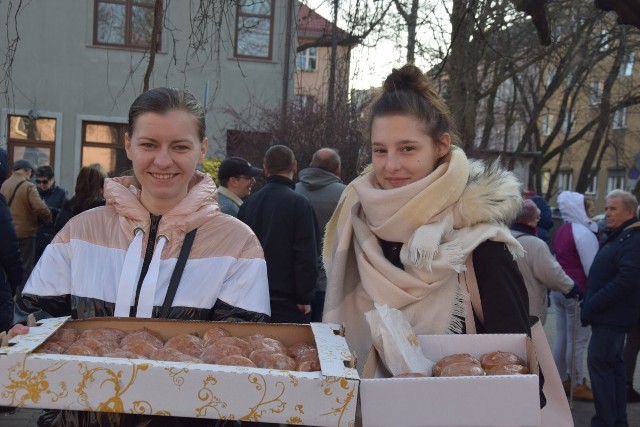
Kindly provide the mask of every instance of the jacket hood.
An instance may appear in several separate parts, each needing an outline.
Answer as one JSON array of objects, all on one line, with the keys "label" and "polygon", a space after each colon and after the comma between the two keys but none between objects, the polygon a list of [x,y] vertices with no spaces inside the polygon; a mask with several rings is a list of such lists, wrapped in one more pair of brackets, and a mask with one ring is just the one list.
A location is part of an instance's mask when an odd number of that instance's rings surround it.
[{"label": "jacket hood", "polygon": [[[171,243],[175,238],[177,244],[182,241],[185,234],[211,218],[221,213],[217,200],[217,189],[210,175],[196,171],[189,183],[189,191],[183,200],[171,210],[163,215],[160,224],[159,233],[166,235]],[[140,203],[140,187],[135,178],[131,176],[110,178],[105,179],[104,194],[107,205],[113,205],[121,219],[121,226],[127,231],[133,232],[136,228],[141,227],[146,230],[150,222],[150,212]]]},{"label": "jacket hood", "polygon": [[299,181],[303,185],[310,191],[314,191],[336,182],[341,182],[340,177],[328,171],[318,168],[310,167],[302,170],[298,173]]},{"label": "jacket hood", "polygon": [[593,232],[597,232],[598,228],[597,224],[589,218],[585,210],[584,203],[584,196],[580,193],[569,191],[563,191],[558,195],[557,200],[563,221],[573,223],[581,224],[589,228]]},{"label": "jacket hood", "polygon": [[499,223],[509,225],[513,223],[522,207],[521,184],[513,173],[502,168],[498,161],[488,163],[478,160],[469,160],[469,174],[468,183],[458,202],[454,213],[461,221],[460,225],[455,226],[470,226],[481,223]]}]

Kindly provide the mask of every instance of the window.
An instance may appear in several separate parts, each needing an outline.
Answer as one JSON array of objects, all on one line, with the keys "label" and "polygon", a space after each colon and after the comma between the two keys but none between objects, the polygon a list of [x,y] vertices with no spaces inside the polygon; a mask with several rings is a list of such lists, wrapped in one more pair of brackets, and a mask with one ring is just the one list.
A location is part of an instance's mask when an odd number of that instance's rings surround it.
[{"label": "window", "polygon": [[297,54],[297,66],[298,70],[305,71],[315,71],[317,68],[317,47],[311,47]]},{"label": "window", "polygon": [[625,188],[625,168],[613,168],[608,170],[607,183],[607,194],[615,189],[619,189],[624,190]]},{"label": "window", "polygon": [[621,109],[616,111],[615,112],[613,118],[613,129],[625,129],[627,126],[627,108],[625,107]]},{"label": "window", "polygon": [[549,113],[547,113],[543,116],[542,120],[541,127],[540,131],[543,136],[549,136],[551,132],[551,130],[553,126],[553,115]]},{"label": "window", "polygon": [[591,81],[589,93],[589,101],[590,105],[594,106],[595,105],[599,105],[601,101],[604,83],[602,80],[594,80],[596,81]]},{"label": "window", "polygon": [[558,191],[571,190],[572,188],[572,182],[573,172],[570,168],[565,170],[561,170],[558,172],[557,183]]},{"label": "window", "polygon": [[609,35],[607,30],[602,30],[598,36],[596,41],[597,43],[598,48],[600,52],[605,52],[609,50]]},{"label": "window", "polygon": [[562,131],[566,134],[570,132],[572,126],[575,121],[576,116],[575,112],[571,112],[567,114],[565,114],[564,120],[562,126]]},{"label": "window", "polygon": [[635,59],[635,54],[634,52],[630,52],[624,59],[620,67],[619,74],[619,76],[624,77],[632,76],[633,72],[633,68]]},{"label": "window", "polygon": [[127,124],[84,121],[82,124],[82,151],[81,166],[87,166],[94,163],[100,163],[110,176],[118,176],[132,168],[131,163],[127,157],[124,144],[124,135],[127,128]]},{"label": "window", "polygon": [[16,115],[9,115],[8,119],[9,127],[8,154],[11,163],[21,159],[27,160],[36,168],[43,165],[55,165],[55,156],[56,132],[57,120],[53,118],[44,118]]},{"label": "window", "polygon": [[588,188],[586,189],[585,194],[596,195],[597,195],[598,185],[598,171],[592,170],[591,173],[591,182]]},{"label": "window", "polygon": [[551,178],[551,171],[548,169],[544,169],[542,172],[542,193],[545,194],[548,192]]},{"label": "window", "polygon": [[306,95],[296,95],[294,101],[294,106],[296,111],[302,111],[308,109],[315,110],[316,104],[316,100],[314,96]]},{"label": "window", "polygon": [[118,46],[142,49],[147,49],[151,47],[151,40],[154,18],[154,0],[95,0],[94,11],[94,45]]},{"label": "window", "polygon": [[272,0],[240,0],[237,7],[236,24],[236,35],[235,56],[240,57],[249,57],[265,59],[271,59],[271,42],[273,30],[273,7]]}]

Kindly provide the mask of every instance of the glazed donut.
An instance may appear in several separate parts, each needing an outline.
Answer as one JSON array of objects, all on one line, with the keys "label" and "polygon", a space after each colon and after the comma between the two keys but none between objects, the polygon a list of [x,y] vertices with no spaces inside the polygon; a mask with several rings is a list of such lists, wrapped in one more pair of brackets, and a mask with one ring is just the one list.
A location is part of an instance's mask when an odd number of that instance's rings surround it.
[{"label": "glazed donut", "polygon": [[237,355],[230,355],[220,358],[217,362],[218,365],[237,366],[256,367],[256,365],[249,359],[243,356]]},{"label": "glazed donut", "polygon": [[130,341],[136,341],[141,340],[149,342],[153,347],[158,348],[162,348],[164,344],[162,340],[158,337],[151,331],[148,329],[144,328],[132,332],[123,337],[120,343],[120,347],[123,348]]},{"label": "glazed donut", "polygon": [[280,353],[273,353],[264,357],[263,365],[258,367],[270,369],[289,370],[296,370],[296,363],[294,359],[284,354]]},{"label": "glazed donut", "polygon": [[321,371],[321,367],[319,361],[320,360],[305,360],[307,361],[297,362],[297,366],[296,370],[300,372],[308,372]]},{"label": "glazed donut", "polygon": [[232,355],[243,355],[243,350],[238,347],[233,345],[216,342],[215,343],[206,347],[201,353],[200,358],[204,363],[215,364],[219,361],[218,360],[224,357]]},{"label": "glazed donut", "polygon": [[445,377],[468,376],[484,376],[485,372],[481,366],[476,363],[470,362],[459,362],[455,363],[451,363],[445,366],[440,370],[438,375],[432,375],[434,376]]},{"label": "glazed donut", "polygon": [[494,366],[486,370],[486,375],[511,375],[528,374],[529,370],[526,366],[514,364],[510,364],[506,365],[502,365]]},{"label": "glazed donut", "polygon": [[79,333],[77,330],[67,327],[57,330],[49,339],[49,341],[53,341],[61,345],[65,349],[78,339]]},{"label": "glazed donut", "polygon": [[507,365],[519,365],[526,366],[526,364],[522,358],[511,352],[495,351],[481,356],[481,365],[486,371],[496,366]]},{"label": "glazed donut", "polygon": [[231,333],[225,329],[218,327],[213,327],[203,332],[202,339],[206,346],[211,343],[220,338],[227,337],[231,336]]},{"label": "glazed donut", "polygon": [[138,335],[138,339],[132,338],[128,340],[121,345],[120,349],[123,350],[132,352],[144,358],[150,358],[150,356],[157,348],[153,343],[145,339]]},{"label": "glazed donut", "polygon": [[224,337],[219,339],[215,341],[214,345],[222,344],[231,345],[240,348],[243,356],[248,357],[251,353],[252,349],[249,343],[241,338],[231,336],[229,337]]},{"label": "glazed donut", "polygon": [[467,353],[460,353],[443,357],[434,364],[432,368],[432,374],[434,377],[443,376],[449,376],[442,374],[442,370],[447,366],[451,364],[458,363],[467,363],[476,365],[481,368],[480,362],[469,354]]},{"label": "glazed donut", "polygon": [[110,353],[119,348],[116,343],[112,341],[108,340],[101,340],[87,336],[79,339],[73,344],[82,344],[87,347],[92,349],[97,355],[101,356],[107,353]]},{"label": "glazed donut", "polygon": [[80,333],[79,339],[88,338],[92,338],[101,341],[107,341],[112,342],[118,345],[122,339],[127,333],[123,331],[115,328],[98,328],[96,329],[92,329],[86,330]]},{"label": "glazed donut", "polygon": [[59,343],[52,341],[47,341],[38,347],[34,352],[40,354],[62,354],[65,352],[65,348]]},{"label": "glazed donut", "polygon": [[177,350],[182,353],[190,355],[197,358],[202,352],[204,348],[204,344],[202,339],[194,335],[188,334],[181,334],[175,336],[171,338],[165,343],[164,348],[173,348]]},{"label": "glazed donut", "polygon": [[275,351],[269,348],[261,348],[255,350],[250,353],[249,359],[258,367],[262,367],[265,363],[265,358],[272,354],[276,353]]},{"label": "glazed donut", "polygon": [[182,362],[201,363],[202,361],[198,358],[194,356],[180,352],[180,351],[174,348],[165,346],[164,348],[154,350],[150,355],[151,360],[171,361]]},{"label": "glazed donut", "polygon": [[309,350],[316,350],[316,346],[302,342],[298,343],[296,343],[291,346],[287,349],[287,354],[295,359],[299,358],[299,354],[307,352]]},{"label": "glazed donut", "polygon": [[273,351],[281,353],[286,353],[286,347],[279,341],[275,339],[267,337],[262,337],[260,338],[253,338],[252,340],[248,340],[251,350],[255,350],[264,348],[273,350]]},{"label": "glazed donut", "polygon": [[66,350],[64,354],[71,355],[96,356],[100,355],[94,350],[88,347],[79,341],[74,343],[70,346]]}]

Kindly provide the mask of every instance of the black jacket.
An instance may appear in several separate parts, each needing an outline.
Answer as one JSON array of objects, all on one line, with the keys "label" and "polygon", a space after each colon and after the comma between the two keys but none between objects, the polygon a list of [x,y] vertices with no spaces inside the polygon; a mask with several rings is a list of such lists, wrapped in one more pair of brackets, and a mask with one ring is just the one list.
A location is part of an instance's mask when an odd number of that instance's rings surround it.
[{"label": "black jacket", "polygon": [[58,214],[67,200],[67,191],[54,184],[48,190],[42,191],[38,186],[38,192],[51,211],[52,215],[52,223],[40,223],[38,226],[38,230],[36,236],[36,259],[39,259],[45,248],[52,240],[55,234],[54,227]]},{"label": "black jacket", "polygon": [[605,327],[613,330],[624,331],[637,324],[640,316],[640,267],[640,226],[627,228],[638,220],[633,218],[611,232],[600,248],[593,261],[587,280],[587,289],[582,306],[581,319],[584,324]]},{"label": "black jacket", "polygon": [[11,214],[5,198],[1,193],[0,196],[0,265],[2,269],[0,272],[0,331],[6,330],[11,326],[13,319],[13,304],[12,299],[17,287],[22,283],[23,275],[23,266],[15,230],[12,220]]},{"label": "black jacket", "polygon": [[239,211],[237,218],[249,225],[260,241],[263,248],[267,266],[270,294],[271,298],[286,298],[298,304],[311,304],[318,273],[317,268],[317,252],[319,233],[313,209],[307,199],[294,191],[294,184],[290,179],[276,175],[267,178],[265,186],[244,202]]}]

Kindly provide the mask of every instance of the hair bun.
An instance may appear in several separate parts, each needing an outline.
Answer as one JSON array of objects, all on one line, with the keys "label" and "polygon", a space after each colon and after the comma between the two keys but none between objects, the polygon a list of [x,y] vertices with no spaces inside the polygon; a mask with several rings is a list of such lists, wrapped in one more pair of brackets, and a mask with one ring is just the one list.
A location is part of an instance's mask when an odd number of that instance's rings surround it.
[{"label": "hair bun", "polygon": [[429,83],[426,77],[418,67],[412,64],[407,64],[398,69],[393,69],[390,75],[384,80],[383,89],[385,92],[408,91],[423,92],[430,89]]}]

